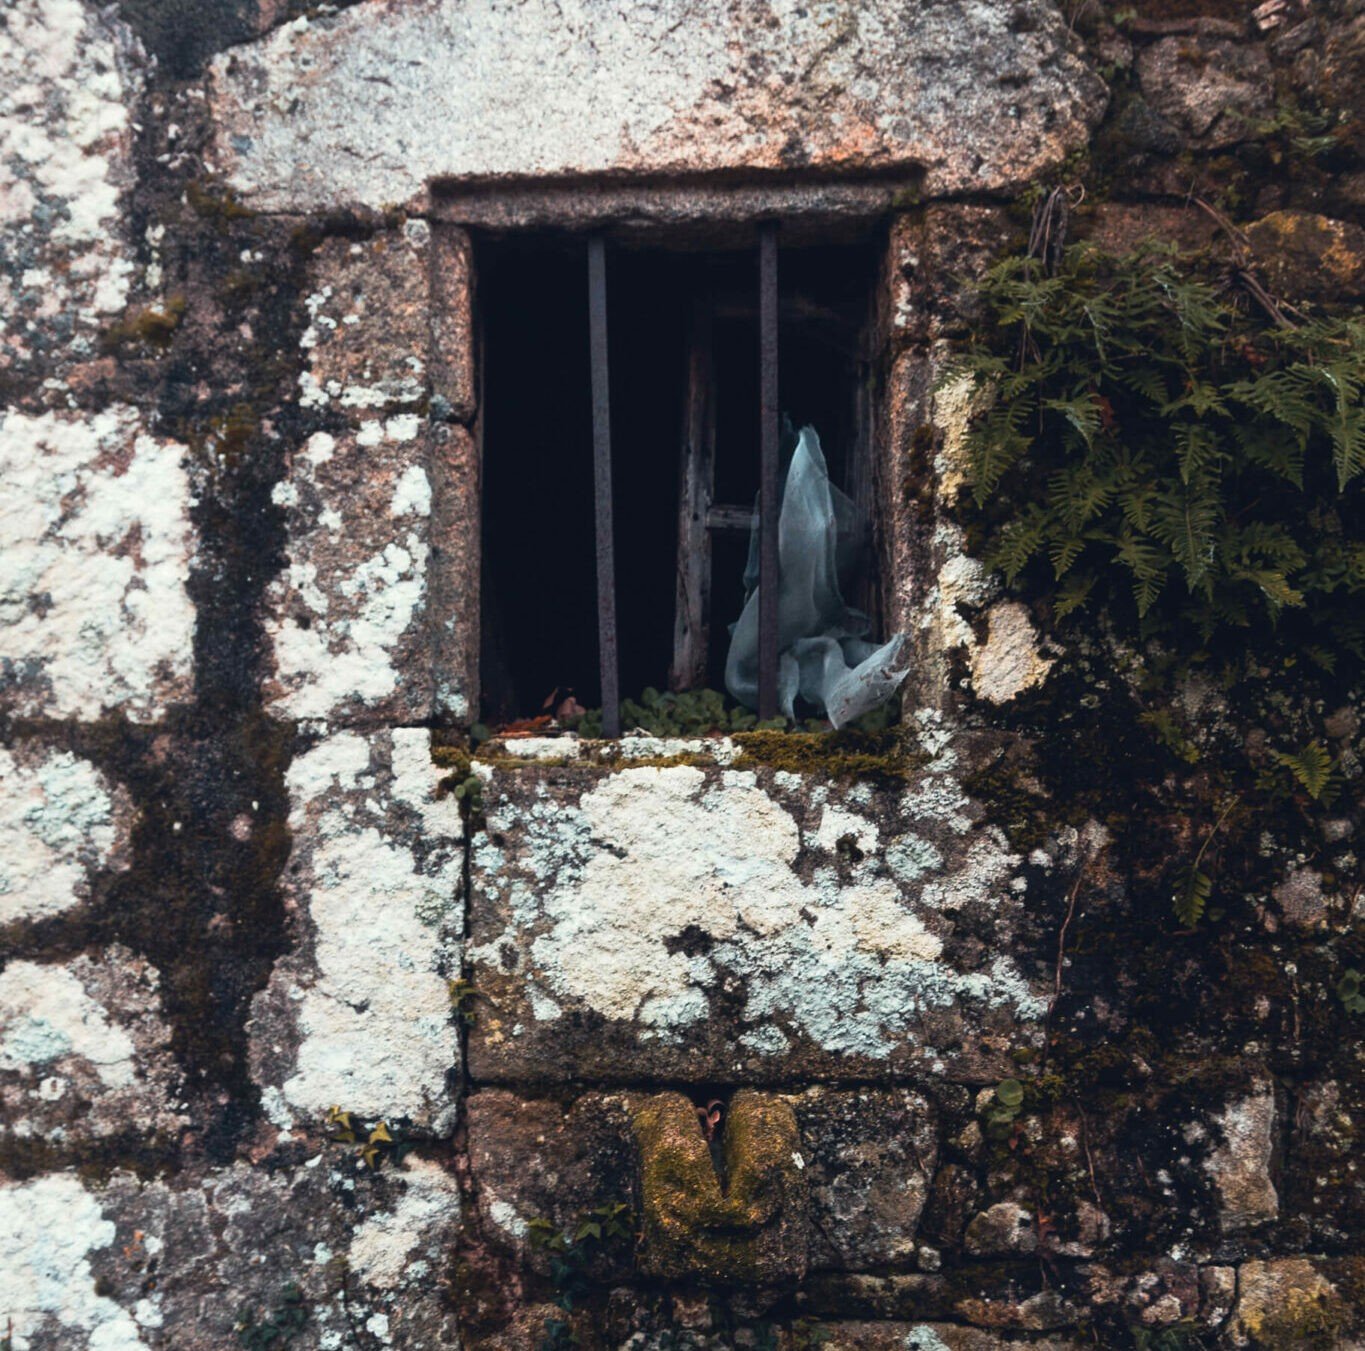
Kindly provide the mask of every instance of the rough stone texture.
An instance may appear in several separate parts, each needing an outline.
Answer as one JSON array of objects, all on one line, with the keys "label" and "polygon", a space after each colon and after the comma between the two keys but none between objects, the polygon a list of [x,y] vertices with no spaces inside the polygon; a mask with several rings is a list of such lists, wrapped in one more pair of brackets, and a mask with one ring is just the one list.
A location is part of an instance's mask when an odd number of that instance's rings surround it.
[{"label": "rough stone texture", "polygon": [[316,432],[289,456],[289,472],[274,490],[274,500],[286,512],[288,565],[266,591],[266,625],[273,644],[274,672],[266,684],[266,697],[276,715],[341,723],[379,718],[416,722],[431,716],[435,673],[428,627],[428,577],[433,509],[429,433],[417,413],[402,413],[365,421],[357,432]]},{"label": "rough stone texture", "polygon": [[346,1347],[394,1347],[409,1351],[455,1344],[454,1321],[441,1293],[440,1272],[460,1216],[458,1187],[439,1162],[411,1156],[400,1168],[374,1174],[361,1170],[332,1146],[294,1167],[254,1167],[240,1162],[196,1181],[142,1181],[120,1172],[102,1184],[82,1183],[74,1173],[60,1172],[0,1188],[0,1281],[17,1348],[27,1351],[111,1351],[114,1347],[220,1351],[268,1325],[285,1307],[285,1288],[297,1285],[306,1323],[287,1343],[298,1351]]},{"label": "rough stone texture", "polygon": [[[384,230],[361,242],[341,237],[324,240],[309,263],[309,292],[303,299],[309,321],[299,342],[307,354],[307,369],[299,378],[302,405],[308,409],[340,411],[357,427],[392,414],[411,412],[427,401],[432,314],[431,269],[431,228],[424,220],[410,220],[399,230]],[[445,340],[467,351],[468,309],[442,317]]]},{"label": "rough stone texture", "polygon": [[1006,703],[1026,690],[1041,685],[1053,663],[1039,652],[1039,637],[1024,606],[1014,601],[1001,601],[987,612],[987,638],[972,653],[972,678],[974,691],[977,696],[994,704]]},{"label": "rough stone texture", "polygon": [[[937,1159],[936,1113],[922,1097],[910,1090],[816,1088],[783,1097],[795,1115],[809,1200],[808,1261],[812,1269],[860,1270],[904,1263],[914,1259],[918,1224]],[[482,1233],[491,1243],[525,1261],[537,1261],[528,1239],[531,1220],[546,1219],[562,1230],[571,1230],[583,1215],[632,1197],[637,1148],[631,1129],[631,1114],[646,1100],[638,1094],[586,1092],[564,1105],[550,1098],[525,1098],[501,1089],[481,1089],[467,1099],[469,1154]],[[629,1250],[609,1253],[598,1274],[620,1276],[630,1272]],[[721,1103],[722,1122],[729,1108]]]},{"label": "rough stone texture", "polygon": [[820,1325],[821,1346],[831,1351],[1002,1351],[1006,1348],[1025,1345],[1045,1351],[1069,1351],[1082,1345],[1078,1342],[1051,1338],[1022,1340],[978,1329],[943,1323],[865,1322],[839,1322]]},{"label": "rough stone texture", "polygon": [[135,269],[128,236],[127,194],[132,184],[133,106],[141,88],[145,60],[128,30],[109,13],[79,0],[14,0],[0,12],[0,315],[0,380],[34,369],[63,374],[72,364],[98,356],[98,335],[126,306]]},{"label": "rough stone texture", "polygon": [[1266,1079],[1256,1084],[1254,1093],[1230,1103],[1214,1121],[1222,1140],[1205,1164],[1219,1195],[1221,1223],[1226,1231],[1238,1231],[1273,1220],[1279,1212],[1278,1195],[1268,1172],[1275,1143],[1275,1101],[1273,1085]]},{"label": "rough stone texture", "polygon": [[459,976],[459,941],[462,931],[462,828],[454,800],[435,795],[441,772],[431,761],[426,730],[397,729],[369,734],[337,731],[295,757],[289,771],[293,848],[287,874],[297,941],[252,1007],[252,1063],[268,1117],[285,1130],[298,1119],[319,1119],[333,1104],[364,1118],[401,1119],[423,1130],[445,1132],[453,1120],[461,1050],[447,982]]},{"label": "rough stone texture", "polygon": [[0,749],[0,923],[52,916],[88,900],[100,874],[128,868],[132,807],[127,792],[98,771],[94,765],[66,751],[55,750],[30,742],[21,742],[10,750]]},{"label": "rough stone texture", "polygon": [[719,11],[690,0],[644,0],[623,13],[589,5],[569,16],[546,0],[516,5],[370,1],[329,19],[290,23],[262,42],[221,56],[213,65],[212,97],[218,163],[248,203],[270,211],[407,202],[434,179],[478,180],[594,174],[711,172],[725,170],[901,170],[922,175],[931,193],[998,191],[1027,181],[1081,141],[1104,105],[1103,87],[1069,51],[1063,18],[1051,5],[1029,0],[1007,8],[977,0],[946,8],[887,4],[829,7],[786,6],[771,15],[745,0]]},{"label": "rough stone texture", "polygon": [[170,1051],[170,1030],[160,1017],[157,969],[117,944],[97,956],[82,956],[54,966],[23,960],[13,961],[0,972],[0,1142],[68,1150],[118,1135],[144,1149],[155,1141],[172,1141],[190,1122],[179,1099],[181,1071]]},{"label": "rough stone texture", "polygon": [[1359,1342],[1338,1338],[1347,1320],[1344,1302],[1320,1263],[1308,1258],[1286,1258],[1264,1261],[1249,1261],[1240,1268],[1237,1299],[1228,1333],[1231,1346],[1273,1349],[1310,1345],[1359,1346]]},{"label": "rough stone texture", "polygon": [[1302,211],[1276,211],[1248,225],[1245,232],[1257,261],[1274,293],[1291,299],[1346,300],[1365,295],[1365,229],[1356,224]]},{"label": "rough stone texture", "polygon": [[[975,0],[585,4],[364,0],[299,16],[300,0],[10,0],[0,30],[0,576],[0,1336],[24,1351],[201,1350],[288,1342],[293,1351],[529,1351],[556,1344],[629,1351],[1227,1345],[1348,1348],[1361,1342],[1365,1063],[1341,978],[1359,966],[1360,691],[1321,671],[1322,703],[1293,707],[1304,666],[1271,671],[1252,735],[1212,679],[1186,683],[1169,712],[1199,747],[1197,766],[1152,735],[1149,669],[1006,595],[955,520],[968,394],[939,380],[953,345],[979,325],[970,281],[1004,249],[1023,249],[1038,190],[1068,186],[1068,237],[1120,250],[1149,235],[1238,264],[1244,231],[1265,286],[1297,304],[1348,301],[1362,289],[1362,0],[1246,6],[1231,0],[1164,0],[1156,7]],[[867,355],[887,621],[914,639],[905,724],[929,757],[899,780],[738,762],[739,742],[495,740],[473,758],[485,797],[437,798],[438,780],[470,773],[451,729],[433,766],[427,728],[477,717],[480,475],[477,234],[610,229],[614,247],[749,248],[758,219],[781,218],[783,246],[886,237]],[[1233,765],[1246,813],[1267,750],[1325,742],[1339,771],[1330,810],[1298,798],[1260,833],[1208,812],[1197,785]],[[654,1209],[703,1232],[641,1252],[643,1180],[631,1119],[666,1093],[689,1184]],[[537,1217],[573,1236],[594,1207],[625,1202],[633,1235],[561,1267],[528,1239]],[[1169,919],[1170,875],[1208,840],[1217,901],[1193,933]],[[399,1137],[377,1171],[322,1121],[332,1105]],[[728,1168],[714,1169],[747,1089],[769,1110]],[[787,1200],[779,1224],[735,1175],[756,1155]],[[1304,143],[1296,117],[1339,111],[1330,148]],[[1007,1074],[1027,1085],[1018,1116],[1000,1121],[996,1085]],[[706,1223],[761,1213],[737,1249]],[[709,1152],[694,1108],[720,1114]]]},{"label": "rough stone texture", "polygon": [[1142,92],[1153,109],[1180,130],[1192,146],[1208,150],[1229,146],[1253,137],[1257,121],[1266,119],[1272,111],[1272,83],[1269,63],[1261,47],[1202,36],[1171,36],[1154,43],[1138,56],[1138,73]]},{"label": "rough stone texture", "polygon": [[[993,829],[981,826],[953,774],[957,751],[940,744],[937,758],[902,791],[811,784],[781,772],[651,766],[612,773],[482,766],[487,831],[472,847],[472,977],[488,1006],[471,1033],[472,1072],[481,1080],[696,1078],[733,1082],[771,1081],[782,1075],[880,1074],[894,1068],[975,1079],[1009,1073],[1008,1050],[1034,1038],[1044,1000],[999,944],[1018,911],[1020,863]],[[987,922],[996,937],[990,951],[961,930]]]},{"label": "rough stone texture", "polygon": [[915,1255],[918,1226],[938,1158],[937,1115],[923,1097],[907,1089],[863,1089],[842,1091],[820,1086],[792,1099],[801,1134],[811,1204],[811,1267],[866,1270],[904,1264]]},{"label": "rough stone texture", "polygon": [[1029,1254],[1036,1252],[1038,1244],[1034,1216],[1028,1209],[1014,1202],[999,1202],[975,1217],[968,1225],[965,1236],[965,1251],[975,1256],[997,1256],[1009,1254]]},{"label": "rough stone texture", "polygon": [[[630,1129],[630,1103],[626,1095],[589,1092],[577,1097],[566,1106],[551,1099],[523,1098],[501,1089],[483,1089],[470,1095],[466,1103],[470,1167],[477,1184],[475,1194],[481,1231],[488,1241],[526,1261],[532,1257],[529,1224],[545,1218],[561,1230],[571,1229],[581,1217],[602,1206],[631,1199],[634,1190],[635,1148]],[[618,1277],[629,1269],[628,1261],[617,1260],[611,1269]]]},{"label": "rough stone texture", "polygon": [[474,352],[473,290],[474,286],[474,262],[471,242],[465,231],[443,224],[436,226],[432,239],[430,324],[431,328],[431,381],[433,400],[445,402],[445,415],[466,423],[474,417],[478,404]]},{"label": "rough stone texture", "polygon": [[116,707],[135,720],[150,720],[191,695],[194,612],[186,587],[196,544],[189,518],[190,492],[182,445],[151,433],[133,408],[115,407],[93,414],[0,412],[0,471],[8,487],[0,511],[0,702],[17,715],[94,718]]}]

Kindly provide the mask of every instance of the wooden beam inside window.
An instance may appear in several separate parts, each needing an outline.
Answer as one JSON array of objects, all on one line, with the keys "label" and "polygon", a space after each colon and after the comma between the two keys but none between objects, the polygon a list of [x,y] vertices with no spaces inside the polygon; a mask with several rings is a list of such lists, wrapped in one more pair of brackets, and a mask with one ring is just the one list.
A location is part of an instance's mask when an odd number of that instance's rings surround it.
[{"label": "wooden beam inside window", "polygon": [[712,525],[716,426],[712,306],[708,297],[700,297],[694,302],[689,326],[678,522],[678,554],[673,659],[669,677],[670,690],[679,691],[704,688],[708,670],[711,605],[711,542],[708,529]]},{"label": "wooden beam inside window", "polygon": [[589,311],[594,461],[595,518],[599,653],[602,705],[602,732],[607,738],[620,736],[619,666],[617,644],[614,562],[605,244],[601,235],[589,239],[588,250]]}]

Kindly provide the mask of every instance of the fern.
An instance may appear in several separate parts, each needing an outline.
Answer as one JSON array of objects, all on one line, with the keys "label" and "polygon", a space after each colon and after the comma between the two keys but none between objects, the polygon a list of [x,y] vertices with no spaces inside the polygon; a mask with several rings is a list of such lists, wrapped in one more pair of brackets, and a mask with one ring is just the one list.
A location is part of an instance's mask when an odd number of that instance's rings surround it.
[{"label": "fern", "polygon": [[1173,898],[1173,911],[1178,922],[1185,928],[1196,928],[1203,917],[1213,890],[1213,879],[1195,865],[1182,872],[1178,887]]},{"label": "fern", "polygon": [[1188,631],[1202,648],[1220,639],[1255,646],[1290,640],[1315,649],[1314,663],[1326,671],[1365,657],[1365,371],[1365,318],[1317,318],[1294,329],[1269,326],[1232,299],[1226,282],[1154,243],[1121,258],[1073,245],[1052,277],[1023,258],[1004,259],[980,284],[981,335],[949,369],[949,378],[968,377],[976,395],[965,441],[967,475],[983,557],[1012,585],[1048,599],[1059,619],[1097,605],[1144,636]]},{"label": "fern", "polygon": [[1334,795],[1338,778],[1338,768],[1332,756],[1320,742],[1314,741],[1293,752],[1271,751],[1272,758],[1280,765],[1288,770],[1314,801],[1322,802],[1327,801]]}]

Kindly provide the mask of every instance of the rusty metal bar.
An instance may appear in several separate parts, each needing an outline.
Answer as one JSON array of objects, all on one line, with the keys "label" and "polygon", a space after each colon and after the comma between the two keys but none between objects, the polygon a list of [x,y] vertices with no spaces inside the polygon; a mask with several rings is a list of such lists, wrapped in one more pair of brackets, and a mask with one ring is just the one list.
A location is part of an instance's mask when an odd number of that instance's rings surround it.
[{"label": "rusty metal bar", "polygon": [[780,501],[778,355],[777,224],[769,221],[760,227],[759,246],[760,437],[759,698],[759,717],[766,720],[778,715],[777,682],[778,654],[778,574],[779,568],[778,535]]},{"label": "rusty metal bar", "polygon": [[602,734],[607,737],[620,736],[619,672],[615,596],[607,320],[605,241],[599,234],[588,241],[589,316],[593,430],[599,656],[602,704]]}]

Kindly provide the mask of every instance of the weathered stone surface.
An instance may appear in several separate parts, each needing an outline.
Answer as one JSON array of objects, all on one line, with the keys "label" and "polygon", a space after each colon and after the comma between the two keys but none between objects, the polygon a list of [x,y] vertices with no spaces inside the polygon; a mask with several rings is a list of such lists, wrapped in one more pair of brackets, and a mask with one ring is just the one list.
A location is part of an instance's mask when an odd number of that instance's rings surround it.
[{"label": "weathered stone surface", "polygon": [[333,1104],[365,1118],[404,1119],[415,1127],[442,1133],[453,1121],[460,1043],[446,983],[459,975],[459,943],[463,922],[461,904],[462,828],[455,801],[435,796],[441,772],[430,760],[428,733],[420,728],[362,734],[339,731],[296,756],[288,773],[293,844],[286,884],[294,912],[295,947],[276,967],[269,985],[253,1002],[251,1054],[254,1077],[263,1086],[266,1111],[277,1127],[289,1128],[297,1118],[316,1119]]},{"label": "weathered stone surface", "polygon": [[986,615],[987,633],[985,642],[978,645],[971,654],[972,687],[975,694],[993,704],[1003,704],[1043,682],[1054,662],[1040,652],[1040,639],[1026,608],[1018,601],[1001,601],[992,606]]},{"label": "weathered stone surface", "polygon": [[297,22],[214,61],[211,92],[219,160],[236,189],[255,207],[278,210],[409,201],[434,179],[479,180],[603,173],[678,173],[730,170],[902,170],[924,176],[929,192],[992,191],[1027,182],[1081,141],[1104,105],[1103,86],[1069,50],[1064,20],[1054,6],[1030,0],[1006,8],[979,0],[944,8],[882,3],[830,9],[791,6],[772,16],[747,0],[720,11],[688,0],[642,0],[624,13],[590,5],[570,16],[544,0],[514,5],[372,0],[326,20]]},{"label": "weathered stone surface", "polygon": [[878,300],[885,307],[888,336],[893,342],[928,342],[960,331],[969,323],[974,308],[969,281],[993,261],[1017,230],[1002,207],[955,203],[931,203],[920,212],[897,214],[889,235],[885,277]]},{"label": "weathered stone surface", "polygon": [[[307,354],[308,367],[300,377],[301,403],[305,408],[339,410],[357,426],[397,413],[410,412],[427,401],[432,323],[431,228],[424,220],[410,220],[399,230],[381,230],[362,242],[342,237],[324,239],[309,263],[309,292],[304,299],[308,321],[300,342]],[[468,347],[468,310],[442,318],[446,337]]]},{"label": "weathered stone surface", "polygon": [[132,184],[133,106],[141,88],[145,60],[127,29],[104,8],[74,0],[14,0],[0,11],[0,316],[0,376],[41,368],[53,373],[97,354],[98,332],[125,308],[135,267],[127,234],[126,195]]},{"label": "weathered stone surface", "polygon": [[[910,1090],[816,1088],[779,1097],[794,1111],[809,1202],[808,1261],[811,1269],[867,1270],[912,1260],[919,1218],[937,1158],[936,1118],[928,1103]],[[586,1092],[567,1105],[549,1098],[526,1098],[498,1088],[472,1093],[466,1104],[470,1160],[482,1233],[493,1245],[534,1261],[529,1242],[529,1222],[542,1218],[567,1231],[598,1207],[630,1200],[636,1190],[638,1156],[630,1116],[647,1100],[639,1094]],[[600,1276],[629,1271],[629,1247],[608,1252]],[[689,1106],[689,1127],[701,1135],[695,1111]]]},{"label": "weathered stone surface", "polygon": [[1228,1332],[1230,1345],[1266,1351],[1289,1351],[1290,1347],[1328,1346],[1348,1348],[1360,1344],[1343,1338],[1351,1316],[1343,1299],[1321,1263],[1309,1258],[1285,1258],[1272,1260],[1246,1262],[1239,1268],[1237,1300]]},{"label": "weathered stone surface", "polygon": [[0,1141],[21,1142],[64,1150],[119,1135],[141,1147],[171,1141],[189,1122],[179,1098],[181,1073],[170,1051],[170,1030],[160,1017],[157,970],[125,948],[115,944],[101,954],[53,964],[14,959],[0,973]]},{"label": "weathered stone surface", "polygon": [[965,1234],[965,1251],[974,1256],[998,1256],[1012,1254],[1029,1254],[1037,1251],[1038,1241],[1034,1216],[1029,1210],[1015,1202],[998,1202],[974,1217],[968,1225]]},{"label": "weathered stone surface", "polygon": [[1365,295],[1365,227],[1304,211],[1276,211],[1246,226],[1246,236],[1272,292],[1291,298],[1345,301]]},{"label": "weathered stone surface", "polygon": [[907,1263],[914,1256],[917,1230],[938,1158],[937,1118],[926,1100],[907,1089],[840,1090],[820,1087],[792,1099],[800,1130],[812,1210],[811,1267],[866,1270]]},{"label": "weathered stone surface", "polygon": [[1219,1196],[1221,1225],[1227,1232],[1242,1230],[1274,1219],[1278,1213],[1278,1195],[1269,1173],[1275,1138],[1275,1101],[1273,1084],[1268,1080],[1260,1080],[1249,1095],[1229,1103],[1214,1122],[1222,1141],[1209,1155],[1206,1166]]},{"label": "weathered stone surface", "polygon": [[474,263],[471,243],[467,232],[443,223],[435,228],[432,243],[431,276],[431,380],[433,403],[444,402],[443,414],[463,422],[472,419],[478,407],[474,354],[473,299]]},{"label": "weathered stone surface", "polygon": [[[939,744],[937,758],[900,790],[817,782],[781,772],[676,766],[603,771],[481,765],[487,830],[472,846],[472,971],[486,1008],[470,1035],[471,1069],[483,1081],[647,1078],[751,1082],[781,1075],[876,1074],[901,1069],[975,1080],[1009,1073],[1008,1051],[1035,1038],[1045,1001],[1003,951],[1020,901],[1019,864],[995,829],[981,824],[953,774],[957,752]],[[989,949],[965,932],[978,923],[994,934]]]},{"label": "weathered stone surface", "polygon": [[133,814],[128,794],[89,762],[65,751],[22,742],[9,749],[0,748],[0,923],[49,917],[90,899],[92,885],[102,873],[125,869],[129,863],[129,838]]},{"label": "weathered stone surface", "polygon": [[1218,149],[1253,137],[1257,120],[1266,118],[1271,110],[1273,88],[1270,65],[1262,47],[1205,36],[1170,36],[1142,50],[1137,62],[1140,87],[1152,109],[1179,129],[1191,145],[1201,149]]},{"label": "weathered stone surface", "polygon": [[[470,1163],[481,1231],[488,1241],[524,1260],[530,1260],[529,1224],[536,1219],[548,1220],[562,1231],[572,1230],[585,1215],[602,1206],[631,1200],[634,1190],[636,1153],[630,1130],[630,1103],[625,1095],[588,1092],[566,1106],[552,1099],[524,1098],[503,1090],[487,1089],[471,1094],[466,1103]],[[618,1259],[611,1269],[625,1275],[633,1254],[628,1250],[606,1256]]]},{"label": "weathered stone surface", "polygon": [[1003,1351],[1007,1348],[1025,1345],[1043,1351],[1070,1351],[1081,1346],[1080,1342],[1051,1338],[1022,1340],[979,1329],[944,1323],[864,1322],[819,1323],[820,1346],[830,1351]]},{"label": "weathered stone surface", "polygon": [[371,1174],[334,1155],[319,1154],[300,1167],[231,1166],[200,1180],[142,1182],[121,1172],[102,1185],[85,1183],[67,1171],[0,1187],[0,1279],[16,1347],[34,1351],[110,1351],[113,1347],[213,1351],[244,1343],[294,1307],[303,1320],[287,1344],[302,1351],[355,1346],[395,1347],[409,1351],[456,1344],[453,1309],[439,1277],[459,1221],[459,1193],[453,1177],[436,1161],[411,1156],[397,1169]]},{"label": "weathered stone surface", "polygon": [[135,720],[150,720],[190,695],[194,612],[185,586],[196,545],[189,518],[190,490],[179,443],[151,435],[132,408],[116,407],[95,414],[53,413],[31,416],[12,410],[0,414],[0,475],[8,487],[0,508],[0,701],[20,715],[92,718],[116,707]]},{"label": "weathered stone surface", "polygon": [[431,544],[432,493],[429,432],[416,412],[365,421],[358,431],[337,435],[318,431],[290,455],[287,476],[275,487],[274,500],[286,510],[288,565],[266,590],[266,626],[272,642],[274,669],[265,686],[267,700],[277,715],[342,723],[380,717],[400,722],[427,720],[433,705],[434,669],[428,622],[428,567]]},{"label": "weathered stone surface", "polygon": [[1339,132],[1358,153],[1365,148],[1365,118],[1360,109],[1360,89],[1365,86],[1365,11],[1360,11],[1347,21],[1328,24],[1321,68],[1322,92],[1325,106],[1337,108],[1348,114]]}]

